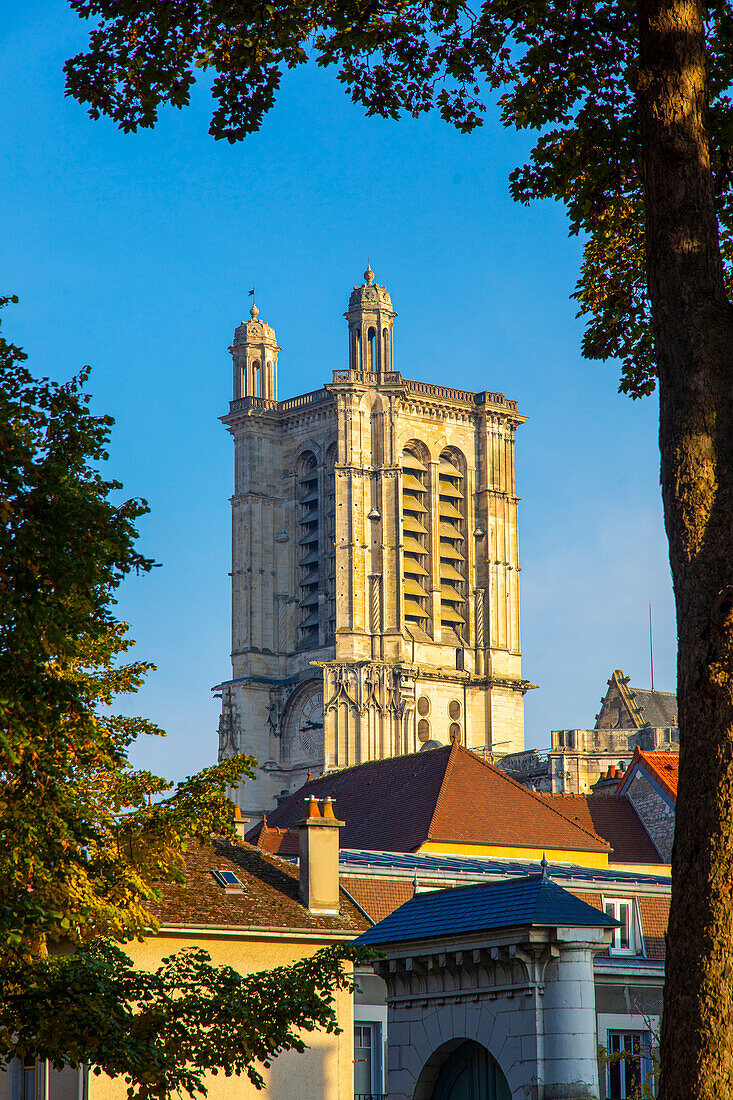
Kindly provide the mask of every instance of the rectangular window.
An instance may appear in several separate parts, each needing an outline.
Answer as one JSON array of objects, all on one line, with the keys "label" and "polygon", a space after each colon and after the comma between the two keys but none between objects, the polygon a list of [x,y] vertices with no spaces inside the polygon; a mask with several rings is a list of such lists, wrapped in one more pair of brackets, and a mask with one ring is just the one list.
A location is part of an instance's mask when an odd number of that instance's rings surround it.
[{"label": "rectangular window", "polygon": [[381,1081],[381,1025],[377,1022],[372,1023],[356,1023],[354,1030],[354,1086],[355,1100],[371,1100],[382,1096]]},{"label": "rectangular window", "polygon": [[26,1057],[25,1059],[15,1058],[9,1063],[9,1094],[10,1100],[40,1100],[41,1092],[41,1068],[34,1057]]},{"label": "rectangular window", "polygon": [[605,899],[604,906],[606,914],[612,917],[620,922],[620,927],[613,929],[613,937],[610,947],[611,954],[635,954],[637,949],[635,930],[634,909],[633,900],[627,899]]},{"label": "rectangular window", "polygon": [[616,1031],[609,1030],[607,1051],[609,1059],[607,1074],[608,1090],[608,1100],[627,1100],[642,1096],[652,1096],[656,1093],[652,1071],[650,1032]]}]

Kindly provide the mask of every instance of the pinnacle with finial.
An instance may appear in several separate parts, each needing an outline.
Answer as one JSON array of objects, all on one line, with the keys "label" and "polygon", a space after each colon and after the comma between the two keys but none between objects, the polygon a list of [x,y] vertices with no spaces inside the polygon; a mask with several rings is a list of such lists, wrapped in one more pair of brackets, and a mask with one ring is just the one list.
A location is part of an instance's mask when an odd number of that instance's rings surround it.
[{"label": "pinnacle with finial", "polygon": [[367,285],[371,285],[374,279],[375,274],[371,268],[369,258],[367,268],[364,272],[364,277]]}]

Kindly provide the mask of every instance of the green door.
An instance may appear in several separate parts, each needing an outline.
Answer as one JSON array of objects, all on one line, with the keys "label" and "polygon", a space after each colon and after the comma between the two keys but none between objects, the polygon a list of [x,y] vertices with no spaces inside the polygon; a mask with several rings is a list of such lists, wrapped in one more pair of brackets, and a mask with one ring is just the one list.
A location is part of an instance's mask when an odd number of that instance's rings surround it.
[{"label": "green door", "polygon": [[511,1100],[511,1094],[506,1079],[494,1058],[482,1045],[468,1039],[458,1047],[448,1058],[441,1069],[433,1093],[433,1100]]}]

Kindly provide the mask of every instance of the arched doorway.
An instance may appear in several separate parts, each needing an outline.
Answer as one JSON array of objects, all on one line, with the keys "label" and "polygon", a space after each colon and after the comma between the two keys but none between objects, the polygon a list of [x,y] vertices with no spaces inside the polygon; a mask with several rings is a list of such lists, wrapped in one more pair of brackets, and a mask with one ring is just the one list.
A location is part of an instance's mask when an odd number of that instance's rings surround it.
[{"label": "arched doorway", "polygon": [[432,1094],[432,1100],[511,1100],[511,1095],[507,1081],[499,1065],[486,1048],[472,1040],[466,1040],[453,1050],[440,1069]]}]

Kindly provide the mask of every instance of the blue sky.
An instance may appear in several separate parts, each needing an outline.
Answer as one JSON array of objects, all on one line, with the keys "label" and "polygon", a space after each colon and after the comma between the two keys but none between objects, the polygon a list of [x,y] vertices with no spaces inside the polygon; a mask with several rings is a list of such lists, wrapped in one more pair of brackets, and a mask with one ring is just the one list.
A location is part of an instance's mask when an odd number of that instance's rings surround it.
[{"label": "blue sky", "polygon": [[233,147],[208,137],[211,101],[205,87],[197,89],[188,111],[165,111],[156,130],[125,136],[108,121],[94,122],[63,93],[63,61],[85,47],[85,25],[59,0],[30,0],[0,13],[0,58],[4,293],[18,293],[21,303],[5,312],[5,333],[27,350],[33,372],[64,379],[89,362],[95,409],[116,417],[108,473],[124,482],[126,495],[146,497],[153,511],[141,524],[142,549],[162,564],[152,574],[126,582],[117,608],[138,641],[137,653],[159,667],[128,709],[154,718],[169,733],[165,741],[146,741],[135,750],[136,761],[175,779],[215,761],[218,706],[209,688],[228,675],[231,442],[217,418],[226,411],[232,377],[227,347],[249,304],[246,291],[255,283],[262,317],[275,327],[280,345],[279,397],[315,388],[346,362],[344,309],[369,255],[378,280],[389,287],[396,310],[395,365],[407,377],[508,393],[530,419],[517,436],[517,481],[520,497],[523,673],[541,688],[526,697],[526,745],[546,747],[552,728],[592,725],[609,674],[622,666],[638,687],[649,685],[648,602],[655,608],[655,687],[674,691],[676,627],[658,485],[657,399],[633,402],[617,393],[619,367],[580,359],[581,326],[569,296],[576,282],[581,244],[568,237],[563,209],[557,204],[515,205],[508,196],[507,173],[529,152],[529,137],[504,131],[491,111],[482,130],[462,136],[435,117],[389,122],[362,117],[330,71],[290,73],[260,133]]}]

